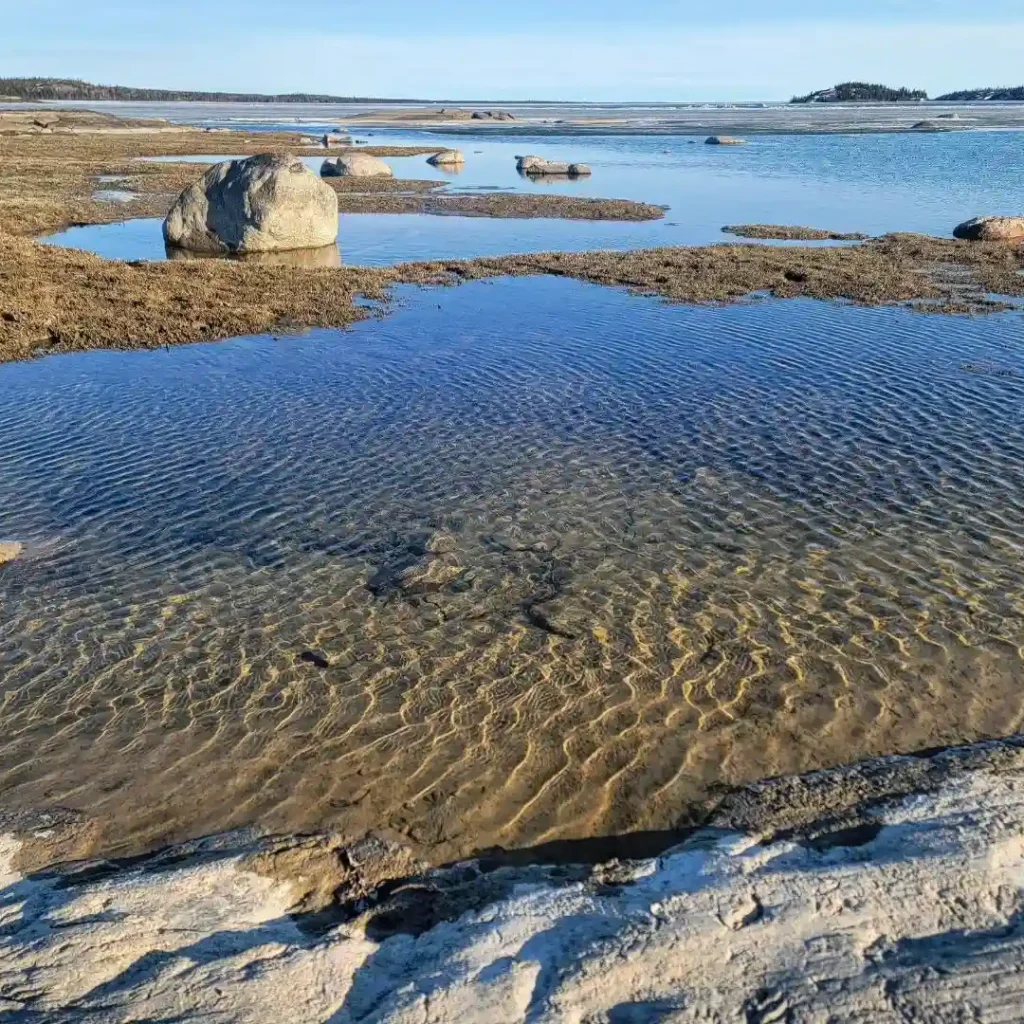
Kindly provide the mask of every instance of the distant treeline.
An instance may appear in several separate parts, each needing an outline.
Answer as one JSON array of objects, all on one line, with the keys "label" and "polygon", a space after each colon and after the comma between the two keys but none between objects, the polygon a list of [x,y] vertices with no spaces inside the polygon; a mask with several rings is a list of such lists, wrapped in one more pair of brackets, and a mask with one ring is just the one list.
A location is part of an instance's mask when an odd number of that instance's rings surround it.
[{"label": "distant treeline", "polygon": [[926,91],[903,88],[893,88],[878,84],[858,82],[848,82],[802,96],[792,98],[791,103],[890,102],[910,102],[928,100]]},{"label": "distant treeline", "polygon": [[1024,86],[1020,87],[1007,87],[964,90],[949,93],[936,98],[940,101],[955,102],[1000,101],[1024,101]]},{"label": "distant treeline", "polygon": [[[48,101],[63,100],[160,102],[195,101],[268,103],[328,103],[351,102],[383,102],[379,97],[347,97],[302,93],[270,95],[263,94],[146,89],[117,86],[96,85],[84,81],[48,78],[0,78],[0,97],[28,101]],[[396,102],[415,102],[414,100],[398,98]]]},{"label": "distant treeline", "polygon": [[[791,103],[888,102],[916,102],[930,99],[925,91],[888,87],[883,85],[857,82],[848,82],[802,96],[792,98]],[[1024,87],[1000,87],[955,91],[936,97],[937,102],[1024,101]]]}]

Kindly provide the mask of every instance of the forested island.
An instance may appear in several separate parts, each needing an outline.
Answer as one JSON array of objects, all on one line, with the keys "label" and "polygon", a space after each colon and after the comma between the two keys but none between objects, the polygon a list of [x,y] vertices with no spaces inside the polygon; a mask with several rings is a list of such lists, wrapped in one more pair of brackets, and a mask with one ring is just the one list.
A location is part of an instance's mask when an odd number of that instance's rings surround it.
[{"label": "forested island", "polygon": [[[193,101],[206,102],[304,103],[385,102],[378,97],[337,96],[307,93],[269,94],[190,91],[137,88],[118,86],[97,85],[79,80],[47,78],[0,78],[0,99],[33,102],[42,102],[66,100],[102,101],[165,102]],[[387,102],[417,102],[407,98],[389,98]]]},{"label": "forested island", "polygon": [[952,92],[938,97],[938,101],[951,102],[984,102],[988,101],[995,102],[1015,102],[1024,101],[1024,86],[964,90]]},{"label": "forested island", "polygon": [[878,84],[858,82],[848,82],[836,85],[830,88],[810,93],[804,96],[793,97],[790,102],[796,104],[819,103],[869,102],[916,102],[928,100],[926,91],[903,88],[893,88]]}]

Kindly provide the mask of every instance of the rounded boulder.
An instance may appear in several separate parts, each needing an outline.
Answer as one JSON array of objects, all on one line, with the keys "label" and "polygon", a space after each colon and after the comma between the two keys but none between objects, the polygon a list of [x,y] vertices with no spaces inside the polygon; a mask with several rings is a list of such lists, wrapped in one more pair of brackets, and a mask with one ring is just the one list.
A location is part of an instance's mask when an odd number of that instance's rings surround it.
[{"label": "rounded boulder", "polygon": [[217,164],[182,192],[165,219],[163,227],[164,239],[168,246],[196,252],[240,254],[316,248],[334,244],[338,233],[338,203],[336,194],[297,158],[267,154]]}]

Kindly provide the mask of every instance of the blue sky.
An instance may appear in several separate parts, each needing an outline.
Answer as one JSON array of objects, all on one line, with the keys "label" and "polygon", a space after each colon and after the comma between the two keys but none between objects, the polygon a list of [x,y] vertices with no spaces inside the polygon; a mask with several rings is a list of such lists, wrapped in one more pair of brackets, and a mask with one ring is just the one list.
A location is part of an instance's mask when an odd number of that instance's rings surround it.
[{"label": "blue sky", "polygon": [[482,0],[359,0],[304,0],[289,4],[276,0],[0,0],[0,74],[79,77],[94,81],[142,86],[271,92],[294,91],[435,98],[625,100],[777,99],[853,77],[926,88],[933,94],[959,87],[1024,83],[1024,3],[1020,0],[873,0],[831,5],[817,0],[782,0],[776,6],[757,0],[521,0],[502,6]]}]

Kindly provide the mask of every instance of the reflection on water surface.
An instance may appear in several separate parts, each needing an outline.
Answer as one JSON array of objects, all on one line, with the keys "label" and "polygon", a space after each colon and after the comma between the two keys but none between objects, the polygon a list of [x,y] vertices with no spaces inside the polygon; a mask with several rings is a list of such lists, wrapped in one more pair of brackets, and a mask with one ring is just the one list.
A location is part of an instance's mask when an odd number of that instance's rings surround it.
[{"label": "reflection on water surface", "polygon": [[395,314],[350,330],[283,339],[257,338],[157,352],[66,356],[0,369],[0,537],[25,541],[27,556],[0,569],[0,668],[4,714],[0,769],[7,807],[65,804],[100,816],[99,845],[118,850],[256,821],[276,829],[379,829],[411,839],[437,861],[489,846],[675,825],[721,784],[858,757],[1007,733],[1020,727],[1024,592],[1024,435],[1019,320],[1014,314],[977,321],[794,302],[712,309],[678,308],[566,280],[486,281],[446,291],[408,291]]}]

